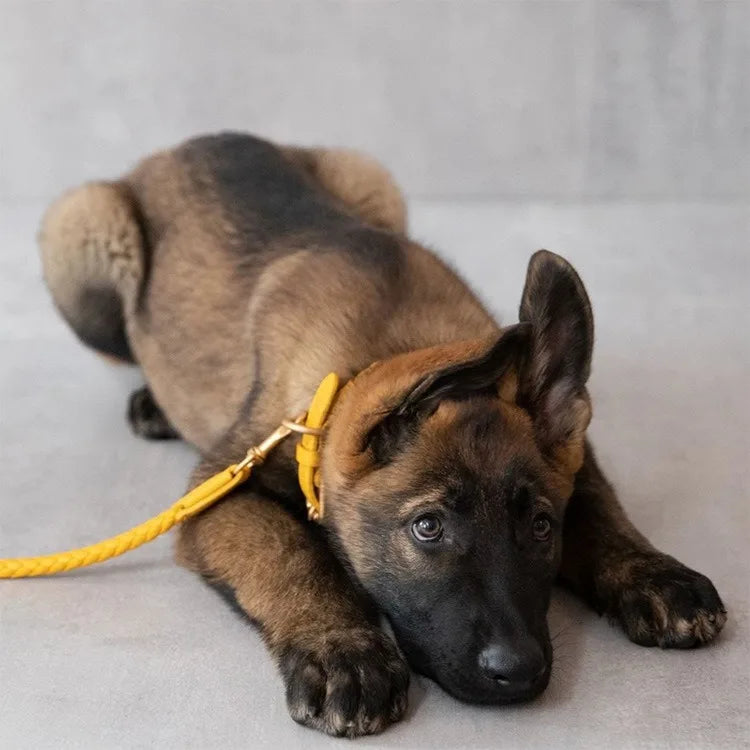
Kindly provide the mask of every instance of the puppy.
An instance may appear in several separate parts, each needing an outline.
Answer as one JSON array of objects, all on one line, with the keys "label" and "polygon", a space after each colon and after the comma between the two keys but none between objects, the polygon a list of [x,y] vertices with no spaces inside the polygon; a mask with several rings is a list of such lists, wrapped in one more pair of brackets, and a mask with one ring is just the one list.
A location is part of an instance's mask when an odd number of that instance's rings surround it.
[{"label": "puppy", "polygon": [[[280,669],[292,719],[330,734],[354,736],[380,731],[405,713],[410,665],[463,701],[498,704],[528,699],[545,690],[553,655],[546,620],[552,585],[558,579],[621,625],[628,637],[643,646],[691,647],[714,639],[727,617],[711,581],[657,550],[629,523],[585,436],[592,409],[586,387],[594,343],[590,302],[579,276],[563,258],[543,250],[531,256],[517,324],[501,328],[457,274],[407,236],[404,202],[391,177],[375,161],[346,150],[282,148],[247,135],[230,133],[198,138],[147,159],[119,181],[88,184],[64,195],[48,211],[39,235],[45,276],[58,308],[82,341],[102,353],[140,365],[147,385],[131,397],[128,416],[135,432],[147,438],[184,438],[202,454],[191,486],[236,461],[280,423],[306,409],[321,379],[333,370],[346,382],[325,425],[319,469],[326,506],[319,524],[307,521],[290,439],[278,448],[243,487],[180,528],[176,558],[225,592],[259,628]],[[378,627],[381,613],[390,620],[398,646]]]}]

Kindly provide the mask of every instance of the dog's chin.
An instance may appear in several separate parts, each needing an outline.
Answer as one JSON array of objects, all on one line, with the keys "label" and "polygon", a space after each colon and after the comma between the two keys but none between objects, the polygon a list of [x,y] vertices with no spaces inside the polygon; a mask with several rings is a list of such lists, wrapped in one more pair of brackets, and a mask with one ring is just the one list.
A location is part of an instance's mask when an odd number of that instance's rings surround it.
[{"label": "dog's chin", "polygon": [[457,668],[437,669],[430,664],[411,664],[414,670],[434,681],[448,694],[464,703],[486,705],[506,705],[531,701],[545,691],[549,683],[551,675],[551,664],[549,664],[537,680],[523,688],[504,686],[481,674],[473,673],[469,670],[461,670]]},{"label": "dog's chin", "polygon": [[455,698],[465,703],[489,705],[506,705],[530,701],[542,694],[549,684],[551,671],[548,667],[541,677],[532,684],[522,689],[509,689],[496,683],[489,679],[479,676],[473,681],[452,681],[436,680],[445,691]]}]

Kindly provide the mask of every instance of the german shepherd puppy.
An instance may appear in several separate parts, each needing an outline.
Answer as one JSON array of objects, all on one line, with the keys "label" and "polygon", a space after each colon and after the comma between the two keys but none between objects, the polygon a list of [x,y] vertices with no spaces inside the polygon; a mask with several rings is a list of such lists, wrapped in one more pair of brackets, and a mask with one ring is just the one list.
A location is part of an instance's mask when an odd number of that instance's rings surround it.
[{"label": "german shepherd puppy", "polygon": [[[285,419],[306,409],[319,381],[332,370],[349,383],[334,405],[323,440],[321,467],[326,507],[320,524],[308,523],[295,474],[293,439],[284,443],[245,485],[180,529],[176,558],[227,593],[259,628],[284,677],[289,712],[296,721],[334,735],[355,736],[379,731],[405,714],[410,665],[463,701],[498,704],[528,699],[545,690],[553,655],[545,616],[556,578],[621,625],[630,639],[646,646],[689,647],[713,640],[726,621],[725,609],[711,581],[654,548],[627,520],[585,437],[592,410],[586,388],[594,335],[590,303],[579,276],[563,258],[542,250],[531,256],[517,324],[501,328],[457,274],[407,236],[404,202],[390,175],[373,160],[346,150],[282,148],[248,135],[230,133],[198,138],[147,159],[119,181],[87,184],[64,195],[48,211],[39,234],[45,275],[58,308],[84,343],[105,354],[140,365],[147,385],[130,398],[129,419],[136,433],[148,438],[184,438],[202,454],[191,485],[234,463]],[[378,627],[381,612],[392,625],[398,646]]]}]

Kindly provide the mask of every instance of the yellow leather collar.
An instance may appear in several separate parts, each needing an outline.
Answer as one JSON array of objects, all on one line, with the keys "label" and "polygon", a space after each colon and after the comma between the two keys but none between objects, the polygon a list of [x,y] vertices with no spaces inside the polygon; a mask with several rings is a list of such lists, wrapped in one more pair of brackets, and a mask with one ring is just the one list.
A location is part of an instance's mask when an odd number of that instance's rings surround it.
[{"label": "yellow leather collar", "polygon": [[320,471],[320,452],[322,431],[339,390],[339,377],[334,373],[330,373],[321,382],[310,404],[304,421],[302,435],[294,453],[298,464],[298,479],[300,487],[305,497],[309,520],[320,521],[324,512],[324,502]]}]

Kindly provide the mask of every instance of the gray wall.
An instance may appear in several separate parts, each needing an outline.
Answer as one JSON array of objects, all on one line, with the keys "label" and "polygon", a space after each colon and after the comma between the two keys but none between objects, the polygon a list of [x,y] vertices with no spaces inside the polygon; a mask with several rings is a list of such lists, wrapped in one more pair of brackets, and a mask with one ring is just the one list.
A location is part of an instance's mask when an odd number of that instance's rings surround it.
[{"label": "gray wall", "polygon": [[115,175],[145,152],[202,131],[230,128],[246,129],[288,142],[358,145],[389,163],[411,196],[584,199],[747,199],[750,191],[750,2],[739,1],[589,1],[419,2],[414,0],[345,2],[241,2],[233,0],[122,0],[118,2],[0,0],[0,198],[44,197],[85,178]]}]

